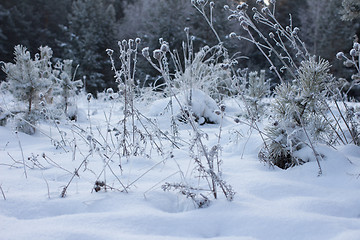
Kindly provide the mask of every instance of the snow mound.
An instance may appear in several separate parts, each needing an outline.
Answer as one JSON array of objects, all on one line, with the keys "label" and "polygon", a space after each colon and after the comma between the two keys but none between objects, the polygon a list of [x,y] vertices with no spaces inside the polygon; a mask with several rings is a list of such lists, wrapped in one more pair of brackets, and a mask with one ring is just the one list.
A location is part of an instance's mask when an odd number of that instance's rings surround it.
[{"label": "snow mound", "polygon": [[[150,107],[149,114],[153,116],[171,116],[171,104],[172,102],[173,112],[174,116],[177,116],[179,120],[185,120],[186,117],[185,114],[189,114],[191,112],[195,119],[197,121],[201,124],[208,123],[220,123],[220,117],[214,112],[219,109],[214,99],[213,99],[202,91],[198,89],[193,89],[179,94],[174,97],[170,97],[163,99],[158,100],[153,103]],[[185,113],[181,112],[185,109]]]}]

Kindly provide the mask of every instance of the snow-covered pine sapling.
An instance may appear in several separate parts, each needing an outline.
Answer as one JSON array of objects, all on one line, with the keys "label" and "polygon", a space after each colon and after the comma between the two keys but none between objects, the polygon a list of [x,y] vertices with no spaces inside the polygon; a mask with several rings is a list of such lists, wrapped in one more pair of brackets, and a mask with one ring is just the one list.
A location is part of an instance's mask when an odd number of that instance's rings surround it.
[{"label": "snow-covered pine sapling", "polygon": [[[247,12],[249,6],[245,3],[240,4],[234,11],[227,6],[224,7],[231,12],[229,18],[239,21],[246,35],[240,35],[232,32],[229,36],[241,40],[246,40],[253,43],[270,63],[270,70],[275,72],[281,83],[276,90],[276,96],[274,106],[274,113],[275,117],[274,124],[268,126],[268,136],[270,136],[268,143],[264,142],[264,147],[259,154],[261,159],[268,161],[283,168],[287,168],[298,164],[307,159],[301,159],[294,153],[305,146],[310,147],[319,166],[319,174],[321,174],[320,157],[315,148],[314,141],[324,134],[328,137],[331,135],[325,128],[324,120],[322,117],[324,103],[322,104],[328,92],[328,88],[322,89],[332,78],[328,72],[330,66],[327,62],[322,60],[316,61],[309,54],[304,43],[298,36],[300,29],[293,26],[291,14],[288,27],[280,24],[275,15],[275,8],[276,0],[272,0],[269,7],[263,1],[259,0],[257,2],[262,10],[252,7],[253,15],[250,17]],[[284,77],[294,79],[294,83],[286,83]],[[280,70],[275,65],[275,59],[280,62]],[[259,27],[265,27],[265,30]],[[320,96],[324,98],[319,99]]]},{"label": "snow-covered pine sapling", "polygon": [[29,122],[33,125],[39,120],[39,113],[36,105],[39,103],[39,92],[47,92],[51,83],[50,78],[51,70],[50,72],[51,66],[50,59],[52,55],[51,49],[47,47],[40,47],[40,54],[36,54],[35,59],[31,59],[30,53],[24,46],[18,45],[14,47],[15,63],[4,63],[2,69],[6,74],[5,88],[18,100],[27,104],[27,110],[23,113],[23,117],[26,121],[19,122],[18,126],[20,130],[30,134],[35,132],[34,128],[25,122]]},{"label": "snow-covered pine sapling", "polygon": [[[41,116],[40,114],[43,108],[40,103],[42,102],[46,102],[47,110],[51,110],[52,118],[50,119],[60,118],[63,114],[63,112],[67,113],[68,111],[70,95],[74,94],[74,88],[80,86],[80,81],[71,81],[72,76],[71,69],[72,60],[66,60],[53,66],[51,60],[53,53],[50,47],[39,47],[39,53],[35,54],[34,59],[31,59],[30,52],[24,47],[20,45],[15,46],[15,63],[5,63],[2,69],[7,74],[7,80],[5,83],[5,88],[13,94],[17,100],[27,103],[27,111],[23,115],[23,121],[18,122],[24,132],[33,133],[35,129],[30,125],[34,126]],[[54,101],[54,96],[59,94],[61,98],[65,99],[62,105],[65,106],[64,111],[59,111],[57,107],[52,105],[60,104]],[[27,121],[32,124],[26,124]]]},{"label": "snow-covered pine sapling", "polygon": [[62,107],[64,112],[66,117],[73,120],[77,120],[77,109],[74,97],[77,89],[83,86],[82,80],[76,80],[74,79],[77,67],[73,73],[72,60],[62,60],[64,61],[59,61],[55,64],[54,69],[54,75],[57,87],[57,89],[54,89],[54,94],[59,95],[62,101],[60,101],[61,105],[61,109]]},{"label": "snow-covered pine sapling", "polygon": [[319,165],[319,172],[321,172],[319,160],[320,156],[316,151],[314,147],[314,142],[330,142],[332,135],[325,118],[327,107],[325,100],[333,83],[333,76],[329,73],[330,67],[329,63],[321,58],[317,62],[314,57],[307,61],[303,61],[297,72],[297,78],[291,83],[283,83],[278,86],[275,91],[275,97],[272,106],[274,122],[266,128],[266,133],[268,137],[267,144],[267,149],[263,148],[259,155],[262,160],[268,161],[277,166],[284,169],[307,162],[309,159],[303,159],[295,153],[306,147],[310,147]]}]

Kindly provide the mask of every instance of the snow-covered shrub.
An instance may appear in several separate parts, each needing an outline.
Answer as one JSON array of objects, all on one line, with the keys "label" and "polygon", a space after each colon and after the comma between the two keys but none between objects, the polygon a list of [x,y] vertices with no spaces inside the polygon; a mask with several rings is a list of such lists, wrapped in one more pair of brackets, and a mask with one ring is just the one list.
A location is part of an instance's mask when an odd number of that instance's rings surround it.
[{"label": "snow-covered shrub", "polygon": [[[177,138],[177,124],[175,119],[186,122],[189,124],[193,131],[193,140],[190,146],[190,156],[193,160],[194,168],[198,173],[199,177],[197,181],[199,186],[199,181],[205,179],[204,183],[199,187],[193,187],[191,183],[186,182],[176,183],[167,183],[163,185],[163,190],[176,190],[193,200],[198,207],[202,207],[208,205],[211,194],[214,199],[218,199],[218,191],[221,191],[230,202],[233,198],[235,193],[230,186],[223,180],[219,165],[221,161],[215,157],[219,155],[220,148],[219,144],[209,147],[205,145],[206,134],[201,132],[196,121],[201,124],[221,118],[215,112],[216,102],[199,89],[194,88],[199,80],[208,74],[202,72],[208,70],[210,66],[209,63],[217,62],[220,57],[224,59],[221,66],[221,71],[228,69],[232,63],[228,61],[226,51],[221,44],[215,47],[215,54],[206,57],[201,55],[204,60],[192,65],[194,59],[191,39],[189,35],[189,31],[186,27],[185,31],[187,35],[187,43],[183,44],[184,58],[183,66],[176,51],[170,51],[169,44],[160,38],[160,48],[153,51],[153,57],[150,56],[149,48],[147,47],[142,50],[142,54],[147,60],[162,76],[166,85],[166,90],[170,96],[166,106],[171,114],[172,130],[173,139]],[[175,68],[175,73],[171,73],[169,58],[173,61]],[[176,110],[177,105],[180,109],[180,118]],[[181,92],[176,86],[182,85]],[[196,74],[198,75],[192,75],[192,67]],[[206,78],[213,81],[208,86],[214,83],[214,79]],[[209,64],[207,67],[203,63]],[[218,108],[216,112],[221,112]]]},{"label": "snow-covered shrub", "polygon": [[308,160],[300,157],[295,153],[304,147],[310,147],[319,166],[319,174],[321,170],[319,159],[320,157],[316,150],[314,143],[319,140],[328,142],[332,140],[333,133],[329,130],[327,122],[331,122],[325,116],[327,108],[326,98],[331,91],[333,78],[329,71],[330,65],[327,61],[320,59],[316,61],[315,57],[310,55],[304,43],[298,35],[300,29],[294,26],[290,15],[289,25],[285,26],[281,25],[276,17],[275,6],[275,0],[266,5],[264,1],[257,1],[259,8],[252,7],[253,15],[248,14],[248,4],[240,3],[234,11],[227,6],[224,7],[230,11],[229,19],[239,21],[245,34],[230,33],[230,37],[251,42],[257,47],[270,64],[270,70],[274,71],[281,83],[275,90],[275,98],[273,104],[273,124],[266,127],[265,134],[267,138],[262,149],[259,154],[260,159],[285,169],[292,166],[297,165]]},{"label": "snow-covered shrub", "polygon": [[[14,52],[14,59],[15,63],[4,63],[2,69],[6,74],[6,80],[4,88],[8,90],[19,101],[23,102],[27,105],[27,109],[17,109],[17,111],[25,111],[22,115],[23,120],[18,123],[21,130],[27,133],[34,133],[35,129],[31,125],[34,125],[40,119],[40,108],[39,106],[40,98],[38,94],[48,92],[51,85],[51,81],[50,77],[51,73],[51,66],[50,59],[52,55],[52,50],[48,47],[39,47],[40,53],[35,55],[34,59],[31,58],[30,53],[24,46],[16,45]],[[25,122],[30,122],[30,127],[26,127],[27,123]]]},{"label": "snow-covered shrub", "polygon": [[189,61],[185,66],[183,71],[176,71],[174,79],[173,78],[174,86],[181,92],[191,89],[198,89],[202,91],[219,102],[226,96],[230,95],[233,92],[231,88],[231,78],[230,65],[226,62],[217,62],[217,59],[223,57],[223,46],[217,45],[211,48],[207,46],[200,49]]},{"label": "snow-covered shrub", "polygon": [[50,86],[51,82],[49,78],[49,68],[47,60],[51,57],[52,52],[47,48],[40,48],[41,52],[40,57],[38,54],[35,59],[31,59],[30,53],[24,46],[16,45],[14,53],[15,57],[14,59],[15,63],[4,63],[2,70],[6,73],[6,77],[5,88],[14,95],[14,97],[20,101],[26,102],[27,106],[27,110],[30,114],[34,109],[34,105],[38,104],[39,100],[39,92],[46,92]]},{"label": "snow-covered shrub", "polygon": [[[169,47],[169,43],[160,38],[160,48],[153,51],[153,58],[151,58],[148,47],[144,48],[142,52],[144,56],[153,67],[161,74],[166,86],[165,93],[170,96],[169,103],[169,109],[173,117],[182,115],[181,119],[194,115],[196,120],[202,119],[206,121],[200,123],[215,123],[208,116],[196,115],[199,111],[191,109],[193,104],[200,106],[201,104],[193,101],[193,91],[201,92],[201,95],[207,94],[206,100],[212,97],[220,102],[223,96],[230,94],[231,90],[231,73],[229,69],[232,63],[226,57],[226,49],[220,44],[211,48],[207,46],[203,47],[198,53],[194,55],[192,39],[189,34],[189,29],[185,29],[187,39],[183,45],[184,59],[182,63],[176,50],[172,51]],[[173,106],[173,100],[182,106],[179,113],[174,111]],[[179,101],[178,96],[179,95],[188,97],[186,101]],[[169,66],[175,66],[172,73]],[[206,111],[211,111],[214,109],[210,109]]]},{"label": "snow-covered shrub", "polygon": [[[51,60],[53,53],[52,49],[47,46],[43,47],[39,47],[39,53],[35,54],[34,59],[31,58],[30,53],[25,46],[17,45],[14,52],[15,57],[14,59],[15,63],[4,63],[2,69],[6,74],[6,82],[3,83],[3,88],[9,91],[17,100],[26,104],[26,109],[21,108],[15,109],[11,111],[22,113],[17,116],[23,119],[18,122],[19,127],[29,134],[35,131],[34,126],[44,115],[48,118],[60,118],[64,113],[69,116],[69,107],[76,109],[75,104],[69,100],[75,95],[75,89],[81,86],[81,81],[72,81],[72,60],[66,60],[59,62],[53,67]],[[25,127],[27,123],[31,127]],[[75,118],[73,113],[71,117]]]},{"label": "snow-covered shrub", "polygon": [[53,109],[61,110],[57,115],[64,113],[69,119],[77,120],[77,106],[75,100],[76,92],[79,88],[83,86],[82,80],[74,80],[74,74],[72,68],[73,60],[64,60],[62,61],[58,61],[54,67],[53,74],[55,81],[54,87],[53,91],[58,100],[54,101],[54,105]]},{"label": "snow-covered shrub", "polygon": [[302,62],[297,73],[297,78],[291,83],[284,83],[278,86],[275,91],[275,97],[272,106],[274,122],[266,128],[266,135],[268,138],[262,150],[259,155],[264,160],[285,169],[308,161],[295,156],[295,152],[305,147],[312,146],[315,141],[331,142],[333,137],[326,117],[327,111],[327,107],[326,98],[330,89],[334,86],[333,82],[334,78],[329,72],[330,66],[328,62],[322,59],[316,61],[314,57]]},{"label": "snow-covered shrub", "polygon": [[[185,91],[176,95],[176,97],[180,102],[174,101],[172,102],[173,106],[173,112],[178,120],[182,122],[188,122],[190,113],[194,120],[200,124],[209,123],[220,123],[220,118],[215,112],[216,110],[220,110],[215,100],[210,97],[202,91],[198,89],[193,89],[191,92],[192,96],[190,103],[190,90]],[[171,119],[171,114],[168,110],[171,99],[170,96],[166,98],[157,100],[152,103],[150,107],[150,114],[156,116],[169,116]],[[182,112],[182,107],[185,106],[184,110],[186,112]],[[192,106],[189,110],[186,106]]]}]

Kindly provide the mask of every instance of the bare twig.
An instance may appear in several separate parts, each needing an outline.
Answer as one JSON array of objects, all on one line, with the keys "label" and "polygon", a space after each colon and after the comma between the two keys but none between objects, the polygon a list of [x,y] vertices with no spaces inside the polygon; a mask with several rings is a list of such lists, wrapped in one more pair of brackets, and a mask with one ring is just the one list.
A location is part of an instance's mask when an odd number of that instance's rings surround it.
[{"label": "bare twig", "polygon": [[43,177],[43,178],[45,182],[47,187],[48,199],[50,199],[50,191],[48,182],[44,176]]},{"label": "bare twig", "polygon": [[78,172],[84,163],[86,163],[87,159],[91,156],[91,153],[89,153],[84,159],[81,163],[77,169],[76,168],[71,178],[68,183],[63,189],[60,196],[63,198],[67,195],[66,194],[68,188],[73,180],[75,176],[76,176],[80,177],[79,176]]},{"label": "bare twig", "polygon": [[21,151],[23,163],[24,173],[26,178],[27,178],[27,174],[25,160],[23,151],[22,147],[21,142],[18,136],[18,132],[16,131],[15,130],[15,134],[17,138],[19,146]]},{"label": "bare twig", "polygon": [[2,184],[0,184],[0,189],[2,193],[4,200],[6,200],[6,197],[2,188]]}]

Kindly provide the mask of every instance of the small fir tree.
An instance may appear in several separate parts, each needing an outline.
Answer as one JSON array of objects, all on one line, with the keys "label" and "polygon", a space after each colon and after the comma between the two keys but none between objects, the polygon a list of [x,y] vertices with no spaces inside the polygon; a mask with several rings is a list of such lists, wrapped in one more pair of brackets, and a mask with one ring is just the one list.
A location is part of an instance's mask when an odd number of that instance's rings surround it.
[{"label": "small fir tree", "polygon": [[56,79],[57,87],[55,92],[53,93],[61,97],[60,101],[57,104],[62,106],[59,108],[63,108],[63,113],[71,119],[76,119],[76,105],[74,102],[74,98],[77,89],[83,86],[82,80],[74,80],[73,77],[74,73],[73,72],[73,60],[64,60],[61,62],[57,62],[54,68],[53,74]]},{"label": "small fir tree", "polygon": [[[17,100],[26,104],[26,110],[22,109],[14,109],[24,121],[19,121],[18,126],[23,131],[27,133],[34,133],[34,124],[41,118],[41,114],[48,111],[43,111],[44,107],[48,110],[52,110],[50,115],[46,114],[47,117],[58,118],[64,114],[68,115],[69,106],[76,106],[70,99],[75,95],[76,88],[82,86],[82,81],[72,81],[72,60],[59,61],[53,68],[51,60],[53,53],[52,49],[47,46],[39,48],[39,53],[35,54],[34,60],[32,59],[29,51],[23,46],[19,45],[15,47],[14,56],[15,54],[14,63],[4,63],[2,69],[6,75],[6,82],[3,83],[3,87],[9,91]],[[54,96],[59,96],[55,102]],[[69,117],[74,118],[74,112]],[[63,112],[58,110],[63,108]]]},{"label": "small fir tree", "polygon": [[[4,83],[7,90],[18,100],[27,103],[27,110],[22,118],[34,125],[39,118],[38,104],[40,101],[40,93],[48,92],[51,84],[51,64],[50,60],[52,56],[52,50],[48,47],[39,47],[40,53],[36,54],[34,59],[31,58],[30,53],[25,46],[17,45],[14,51],[15,58],[14,59],[15,63],[4,63],[2,70],[5,72],[7,81]],[[17,126],[23,129],[21,130],[30,134],[35,132],[32,126],[25,124],[21,124]]]},{"label": "small fir tree", "polygon": [[264,147],[260,153],[260,158],[284,169],[306,162],[308,160],[297,157],[296,152],[318,140],[326,141],[330,141],[331,137],[331,133],[325,120],[327,106],[325,100],[333,83],[333,77],[329,72],[330,66],[328,62],[322,59],[316,62],[315,58],[311,58],[302,62],[297,73],[297,77],[293,83],[284,83],[278,86],[275,91],[275,99],[272,107],[274,120],[273,124],[266,128],[266,134],[268,137]]},{"label": "small fir tree", "polygon": [[2,70],[7,74],[6,81],[6,88],[13,94],[15,98],[19,100],[27,103],[27,110],[30,114],[34,109],[34,104],[38,103],[39,99],[39,92],[46,92],[50,86],[51,83],[49,77],[49,67],[51,68],[50,62],[48,62],[52,55],[51,49],[47,47],[40,47],[40,54],[37,54],[34,60],[31,58],[30,53],[24,46],[16,45],[14,53],[15,57],[14,59],[15,63],[4,63]]}]

